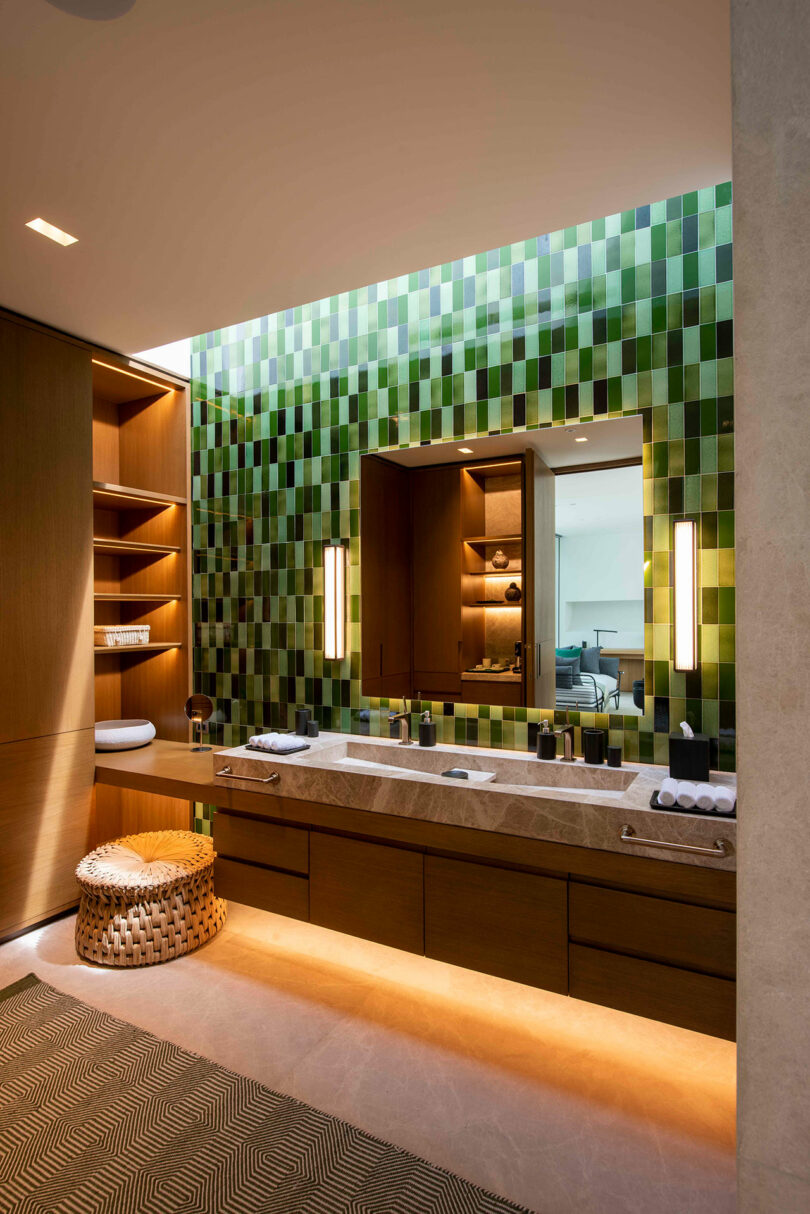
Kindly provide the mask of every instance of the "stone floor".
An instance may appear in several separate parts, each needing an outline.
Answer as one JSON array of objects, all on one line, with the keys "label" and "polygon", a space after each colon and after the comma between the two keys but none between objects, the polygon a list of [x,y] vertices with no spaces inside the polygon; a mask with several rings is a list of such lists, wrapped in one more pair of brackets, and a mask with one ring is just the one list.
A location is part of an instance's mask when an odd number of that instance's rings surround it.
[{"label": "stone floor", "polygon": [[220,936],[192,956],[145,970],[110,971],[83,963],[73,951],[73,917],[65,918],[0,947],[0,987],[28,972],[108,1012],[349,1121],[543,1214],[730,1214],[734,1209],[735,1048],[732,1044],[403,953],[231,903],[228,922]]}]

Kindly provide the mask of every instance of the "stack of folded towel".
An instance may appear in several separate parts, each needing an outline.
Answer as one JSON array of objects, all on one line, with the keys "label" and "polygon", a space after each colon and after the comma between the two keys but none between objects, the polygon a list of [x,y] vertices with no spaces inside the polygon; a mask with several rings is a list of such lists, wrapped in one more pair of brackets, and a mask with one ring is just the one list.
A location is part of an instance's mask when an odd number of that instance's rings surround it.
[{"label": "stack of folded towel", "polygon": [[266,734],[251,736],[249,740],[249,746],[279,754],[285,754],[309,748],[309,744],[303,741],[300,736],[279,734],[274,731]]},{"label": "stack of folded towel", "polygon": [[732,790],[725,786],[676,780],[668,776],[663,782],[658,794],[658,801],[661,806],[668,807],[676,805],[684,809],[714,810],[722,814],[729,814],[734,811],[736,799]]}]

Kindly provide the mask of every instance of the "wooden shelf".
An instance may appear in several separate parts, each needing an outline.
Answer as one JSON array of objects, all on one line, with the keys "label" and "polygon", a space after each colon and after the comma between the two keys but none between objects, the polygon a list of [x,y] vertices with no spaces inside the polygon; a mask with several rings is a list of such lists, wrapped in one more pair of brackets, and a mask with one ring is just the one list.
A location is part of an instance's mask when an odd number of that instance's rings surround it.
[{"label": "wooden shelf", "polygon": [[93,500],[94,506],[106,509],[148,509],[165,508],[172,505],[187,505],[186,498],[97,481],[93,481]]},{"label": "wooden shelf", "polygon": [[501,603],[483,603],[475,602],[466,604],[466,606],[487,609],[500,609],[507,608],[519,610],[522,606],[522,600],[514,603],[507,602]]},{"label": "wooden shelf", "polygon": [[161,545],[111,538],[94,537],[93,546],[95,551],[121,555],[136,554],[166,555],[181,552],[180,546]]},{"label": "wooden shelf", "polygon": [[182,596],[178,594],[120,593],[102,593],[98,592],[94,594],[94,602],[115,602],[119,603],[156,602],[169,602],[180,601]]},{"label": "wooden shelf", "polygon": [[467,576],[486,577],[510,577],[515,575],[521,576],[523,571],[519,568],[515,568],[511,567],[504,570],[494,570],[490,569],[478,570],[468,570],[464,571]]},{"label": "wooden shelf", "polygon": [[152,642],[144,644],[104,646],[94,646],[95,655],[104,654],[111,654],[145,652],[155,652],[182,648],[182,642],[176,641],[174,642]]},{"label": "wooden shelf", "polygon": [[522,534],[508,534],[510,535],[492,536],[483,536],[463,537],[462,542],[475,545],[494,546],[498,545],[522,542]]}]

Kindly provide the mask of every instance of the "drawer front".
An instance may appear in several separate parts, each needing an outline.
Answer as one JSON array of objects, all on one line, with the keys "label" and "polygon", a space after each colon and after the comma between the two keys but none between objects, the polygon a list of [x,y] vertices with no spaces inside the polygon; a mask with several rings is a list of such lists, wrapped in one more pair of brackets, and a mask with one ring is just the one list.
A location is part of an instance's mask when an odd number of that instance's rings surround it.
[{"label": "drawer front", "polygon": [[570,885],[569,917],[569,935],[574,941],[733,979],[736,971],[736,914],[729,912],[579,883],[572,881]]},{"label": "drawer front", "polygon": [[252,864],[216,857],[214,873],[215,893],[221,897],[297,919],[309,920],[309,903],[308,880],[304,877],[279,872]]},{"label": "drawer front", "polygon": [[287,870],[294,873],[307,874],[309,870],[309,832],[305,829],[286,826],[218,811],[214,816],[213,823],[214,848],[220,856]]},{"label": "drawer front", "polygon": [[429,957],[561,993],[567,992],[567,952],[566,881],[490,866],[428,855],[425,859],[425,951]]},{"label": "drawer front", "polygon": [[735,1040],[736,984],[729,980],[578,945],[571,945],[569,951],[569,993],[572,997],[730,1040]]},{"label": "drawer front", "polygon": [[311,836],[310,902],[312,923],[416,953],[424,952],[423,914],[423,857],[421,853],[312,831]]}]

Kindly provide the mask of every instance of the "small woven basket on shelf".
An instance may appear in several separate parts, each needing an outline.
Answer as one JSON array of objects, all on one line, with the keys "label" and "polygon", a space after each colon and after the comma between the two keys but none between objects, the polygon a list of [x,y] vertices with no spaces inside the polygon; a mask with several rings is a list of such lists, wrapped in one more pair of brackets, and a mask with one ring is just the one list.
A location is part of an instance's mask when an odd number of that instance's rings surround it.
[{"label": "small woven basket on shelf", "polygon": [[213,864],[215,856],[211,838],[184,831],[159,831],[127,836],[103,845],[84,858],[75,870],[81,893],[75,936],[77,952],[88,960],[113,966],[132,967],[159,963],[192,951],[218,932],[226,917],[227,903],[214,895]]},{"label": "small woven basket on shelf", "polygon": [[125,645],[148,644],[150,635],[151,625],[94,625],[94,645],[99,646],[112,647]]}]

